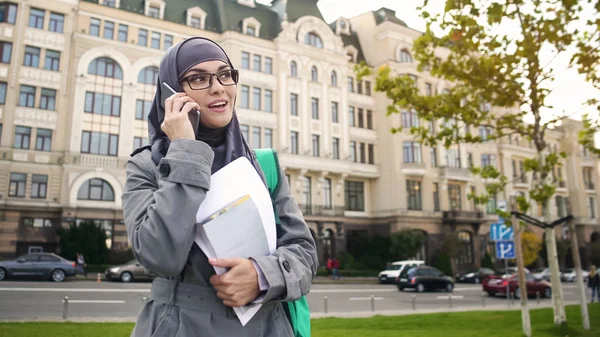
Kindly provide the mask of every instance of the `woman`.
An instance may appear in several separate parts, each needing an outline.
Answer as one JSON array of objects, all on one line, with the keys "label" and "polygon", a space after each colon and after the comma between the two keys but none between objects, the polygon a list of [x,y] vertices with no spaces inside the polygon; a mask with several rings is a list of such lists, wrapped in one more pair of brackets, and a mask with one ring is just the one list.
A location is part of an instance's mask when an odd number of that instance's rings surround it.
[{"label": "woman", "polygon": [[588,278],[588,287],[592,289],[591,298],[591,302],[594,302],[594,297],[596,297],[596,301],[600,302],[600,275],[597,271],[596,266],[592,266],[589,273]]},{"label": "woman", "polygon": [[[188,39],[170,48],[161,60],[157,90],[149,117],[149,133],[151,145],[135,152],[127,165],[127,178],[123,201],[123,211],[128,234],[136,259],[145,267],[159,275],[153,282],[150,296],[141,309],[132,336],[138,337],[161,336],[294,336],[282,303],[295,300],[308,293],[318,266],[315,244],[298,206],[292,197],[284,173],[279,171],[281,188],[274,200],[275,210],[281,221],[277,228],[277,250],[271,256],[260,256],[249,258],[209,260],[194,242],[196,234],[196,214],[210,186],[210,175],[237,158],[246,157],[265,181],[255,157],[243,137],[234,109],[237,95],[237,71],[222,48],[208,39],[196,37]],[[263,303],[261,309],[245,326],[241,325],[232,309],[252,302]],[[162,81],[178,92],[167,99],[163,107],[160,98]],[[193,108],[201,112],[199,126],[195,131],[188,116]],[[215,275],[214,266],[229,268],[228,273]]]}]

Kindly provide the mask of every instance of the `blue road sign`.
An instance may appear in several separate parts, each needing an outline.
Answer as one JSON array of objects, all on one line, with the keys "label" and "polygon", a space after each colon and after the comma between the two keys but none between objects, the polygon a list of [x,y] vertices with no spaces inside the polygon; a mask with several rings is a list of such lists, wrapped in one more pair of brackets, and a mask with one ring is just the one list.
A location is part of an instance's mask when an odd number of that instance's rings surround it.
[{"label": "blue road sign", "polygon": [[515,258],[515,246],[513,241],[496,241],[496,258],[499,259],[511,259]]},{"label": "blue road sign", "polygon": [[495,223],[490,226],[490,240],[493,241],[513,241],[514,239],[514,233],[513,228],[508,226],[504,223]]}]

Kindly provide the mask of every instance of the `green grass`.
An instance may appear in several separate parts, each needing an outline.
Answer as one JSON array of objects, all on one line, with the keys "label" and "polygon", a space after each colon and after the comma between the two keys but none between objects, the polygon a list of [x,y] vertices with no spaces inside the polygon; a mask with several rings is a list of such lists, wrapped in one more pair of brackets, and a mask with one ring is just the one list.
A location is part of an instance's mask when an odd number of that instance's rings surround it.
[{"label": "green grass", "polygon": [[[312,320],[313,337],[357,337],[361,336],[376,337],[438,337],[522,337],[520,311],[490,311],[488,312],[471,312],[416,315],[392,317],[377,316],[372,318],[356,319],[325,318]],[[41,323],[0,323],[0,337],[12,336],[25,337],[107,337],[128,337],[133,327],[132,323]],[[583,332],[581,326],[581,319],[578,306],[571,306],[567,307],[568,326],[558,328],[553,325],[552,309],[540,309],[531,311],[533,336],[538,337],[595,337],[600,336],[600,304],[589,305],[591,330]]]}]

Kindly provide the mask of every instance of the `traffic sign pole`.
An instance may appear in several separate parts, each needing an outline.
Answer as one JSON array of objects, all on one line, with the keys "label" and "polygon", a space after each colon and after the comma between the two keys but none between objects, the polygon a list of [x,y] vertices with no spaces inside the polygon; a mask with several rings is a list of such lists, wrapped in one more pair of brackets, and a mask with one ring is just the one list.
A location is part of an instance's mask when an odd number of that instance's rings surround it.
[{"label": "traffic sign pole", "polygon": [[[515,240],[514,247],[516,255],[517,264],[518,280],[520,296],[522,319],[522,325],[523,333],[528,337],[532,336],[530,316],[528,305],[528,296],[523,255],[521,238],[522,240],[522,230],[516,217],[512,216],[512,224],[515,234]],[[516,210],[516,197],[511,197],[511,210]],[[515,296],[517,295],[515,291]]]}]

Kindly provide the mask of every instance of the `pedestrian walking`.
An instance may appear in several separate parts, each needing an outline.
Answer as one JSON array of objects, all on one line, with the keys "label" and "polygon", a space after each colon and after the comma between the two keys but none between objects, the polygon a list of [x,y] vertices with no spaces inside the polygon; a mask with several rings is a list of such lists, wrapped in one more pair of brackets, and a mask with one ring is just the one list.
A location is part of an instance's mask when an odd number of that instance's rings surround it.
[{"label": "pedestrian walking", "polygon": [[76,253],[76,272],[81,274],[85,276],[87,279],[87,274],[85,270],[85,259],[82,253]]},{"label": "pedestrian walking", "polygon": [[600,275],[597,270],[596,266],[592,266],[589,273],[588,278],[588,287],[591,288],[591,302],[594,302],[594,298],[596,298],[596,301],[600,302]]}]

